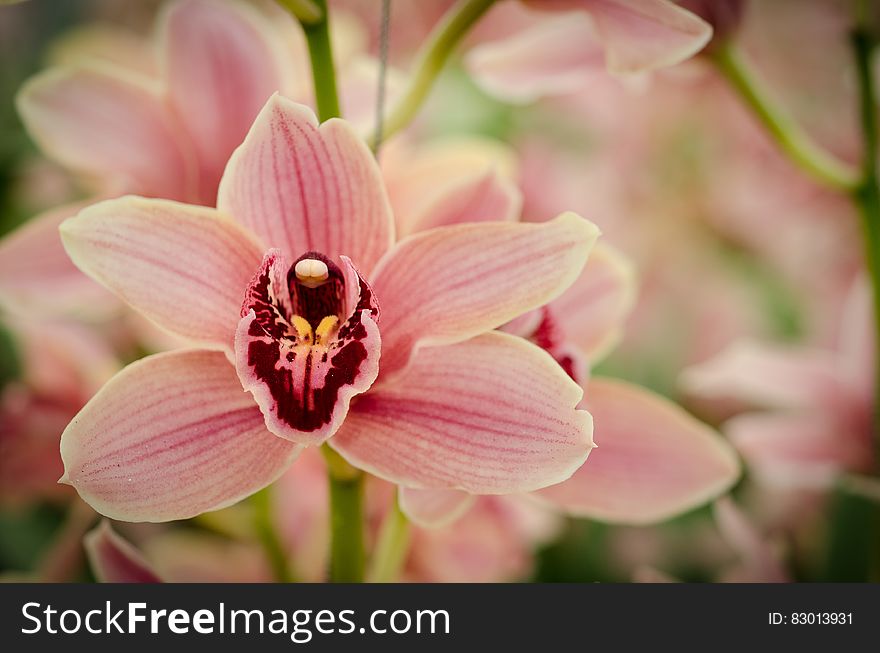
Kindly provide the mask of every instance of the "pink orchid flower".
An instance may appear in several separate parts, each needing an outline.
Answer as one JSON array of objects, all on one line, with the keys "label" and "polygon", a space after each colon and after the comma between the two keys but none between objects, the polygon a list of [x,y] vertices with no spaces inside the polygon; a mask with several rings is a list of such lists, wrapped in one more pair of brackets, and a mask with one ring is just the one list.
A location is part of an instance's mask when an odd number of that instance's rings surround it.
[{"label": "pink orchid flower", "polygon": [[344,121],[332,119],[319,127],[310,109],[274,95],[223,173],[217,210],[133,197],[107,201],[85,210],[62,226],[64,244],[78,266],[160,325],[199,344],[200,348],[157,355],[130,365],[103,388],[63,433],[61,448],[68,482],[97,510],[117,519],[155,521],[185,518],[233,503],[272,482],[290,465],[302,446],[328,442],[353,465],[404,486],[494,494],[533,490],[564,480],[585,460],[592,446],[590,414],[575,409],[582,393],[547,354],[524,340],[490,330],[555,298],[576,279],[598,234],[595,226],[570,213],[544,224],[474,224],[438,228],[394,243],[394,225],[377,165],[364,144]]},{"label": "pink orchid flower", "polygon": [[847,471],[864,472],[872,468],[871,422],[874,384],[873,363],[875,355],[871,326],[872,322],[869,289],[864,281],[853,286],[843,315],[838,346],[834,350],[802,346],[767,345],[746,341],[736,343],[713,359],[687,369],[682,376],[683,385],[691,394],[705,398],[735,400],[743,406],[772,408],[772,412],[748,412],[736,416],[725,423],[725,430],[759,479],[774,486],[805,489],[826,487],[839,473]]},{"label": "pink orchid flower", "polygon": [[581,88],[597,75],[607,72],[618,74],[643,72],[678,64],[700,51],[711,39],[712,27],[700,17],[668,0],[529,0],[525,5],[539,11],[527,29],[518,29],[508,36],[478,45],[468,53],[467,62],[469,70],[476,80],[490,92],[507,100],[527,102],[549,94],[567,93]]},{"label": "pink orchid flower", "polygon": [[[571,514],[620,523],[645,523],[661,521],[711,500],[728,489],[740,474],[736,454],[718,435],[671,402],[640,387],[617,380],[589,377],[589,370],[617,345],[635,300],[635,273],[629,260],[612,247],[598,243],[578,279],[555,300],[504,325],[503,330],[529,340],[548,351],[585,392],[585,404],[594,416],[596,448],[589,460],[566,482],[535,493],[541,504]],[[500,144],[488,140],[470,139],[423,144],[416,149],[401,141],[392,142],[383,154],[383,171],[400,233],[415,233],[433,227],[476,220],[517,221],[523,199],[515,181],[517,174],[516,156]],[[475,499],[463,492],[403,488],[400,494],[400,506],[412,521],[425,527],[440,527],[467,513]]]}]

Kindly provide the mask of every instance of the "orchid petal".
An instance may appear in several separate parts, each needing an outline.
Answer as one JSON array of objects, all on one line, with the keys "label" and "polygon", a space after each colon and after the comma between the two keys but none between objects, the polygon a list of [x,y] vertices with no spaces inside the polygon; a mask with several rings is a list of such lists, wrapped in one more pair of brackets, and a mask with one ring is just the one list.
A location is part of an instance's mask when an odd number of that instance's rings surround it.
[{"label": "orchid petal", "polygon": [[699,52],[711,40],[712,28],[706,21],[668,0],[585,0],[586,7],[594,20],[606,51],[606,64],[611,73],[625,73],[640,72],[678,64]]},{"label": "orchid petal", "polygon": [[259,11],[244,3],[207,0],[182,0],[169,5],[161,18],[159,31],[163,62],[163,74],[169,90],[169,101],[192,138],[201,166],[201,196],[204,202],[214,205],[218,185],[225,166],[234,149],[242,142],[259,111],[274,92],[286,90],[284,50],[277,33]]},{"label": "orchid petal", "polygon": [[158,69],[154,49],[150,40],[134,31],[126,30],[119,25],[96,23],[87,23],[64,32],[59,38],[54,39],[49,49],[48,58],[52,66],[71,66],[90,61],[95,61],[105,64],[111,64],[147,77],[158,77]]},{"label": "orchid petal", "polygon": [[549,95],[562,95],[580,90],[596,75],[605,75],[605,56],[589,17],[579,11],[540,20],[534,25],[504,39],[479,45],[470,50],[466,59],[468,70],[477,82],[491,94],[510,102],[528,103]]},{"label": "orchid petal", "polygon": [[164,532],[147,540],[143,545],[143,550],[163,579],[175,583],[273,583],[274,576],[263,552],[250,541],[232,539],[210,534],[202,530],[186,529],[169,529]]},{"label": "orchid petal", "polygon": [[598,228],[574,214],[568,213],[546,223],[492,223],[466,224],[442,227],[404,239],[382,260],[371,280],[382,309],[382,378],[404,367],[417,344],[436,345],[458,342],[499,326],[512,319],[557,297],[576,280],[598,235]]},{"label": "orchid petal", "polygon": [[712,27],[700,17],[668,0],[529,0],[528,5],[534,8],[558,11],[582,9],[590,14],[605,50],[607,67],[610,72],[616,74],[641,72],[677,64],[696,54],[705,47],[712,37]]},{"label": "orchid petal", "polygon": [[366,276],[393,242],[393,220],[377,164],[366,146],[346,122],[334,118],[319,126],[312,110],[275,94],[267,103],[244,142],[231,157],[220,185],[218,206],[254,231],[271,248],[277,248],[293,259],[306,251],[318,251],[335,261],[340,255],[348,255]]},{"label": "orchid petal", "polygon": [[422,349],[414,358],[410,367],[394,381],[368,393],[354,403],[342,428],[329,443],[352,464],[400,485],[417,488],[456,489],[475,494],[499,494],[527,491],[564,480],[585,461],[592,447],[590,414],[574,409],[583,393],[545,351],[515,336],[492,332],[455,345]]},{"label": "orchid petal", "polygon": [[[437,225],[435,220],[423,217],[441,211],[447,202],[457,203],[458,193],[466,193],[478,201],[481,195],[475,191],[488,191],[491,197],[507,197],[506,201],[477,202],[486,206],[477,212],[469,211],[468,217],[461,213],[458,222],[474,222],[474,213],[486,220],[504,220],[517,218],[521,200],[515,181],[517,176],[515,155],[510,148],[501,143],[488,138],[467,137],[463,138],[437,140],[414,147],[406,141],[395,140],[384,146],[382,154],[382,170],[398,229],[398,238]],[[491,187],[484,186],[488,177],[492,177]],[[464,210],[468,206],[458,203]]]},{"label": "orchid petal", "polygon": [[132,364],[119,373],[81,410],[62,435],[61,454],[66,470],[61,480],[74,486],[82,498],[99,512],[114,519],[129,521],[164,521],[189,518],[203,512],[228,506],[268,485],[289,467],[300,448],[267,432],[262,414],[249,395],[243,392],[233,368],[222,353],[202,350],[184,350],[155,355]]},{"label": "orchid petal", "polygon": [[398,499],[401,510],[413,523],[426,528],[437,528],[450,524],[464,514],[474,503],[475,497],[470,494],[456,490],[444,489],[421,489],[402,487],[399,491]]},{"label": "orchid petal", "polygon": [[585,405],[594,416],[597,449],[590,455],[590,460],[567,481],[539,492],[537,496],[573,514],[616,523],[645,524],[664,520],[707,502],[729,489],[739,476],[738,460],[731,447],[716,433],[667,400],[637,386],[608,379],[593,379],[587,387]]},{"label": "orchid petal", "polygon": [[181,200],[191,199],[194,189],[195,171],[191,153],[179,125],[168,111],[160,91],[154,82],[109,66],[87,65],[82,64],[66,68],[55,68],[40,74],[24,85],[17,98],[18,109],[28,131],[43,151],[58,162],[79,172],[110,181],[110,192],[130,192]]},{"label": "orchid petal", "polygon": [[734,343],[711,360],[688,368],[682,375],[682,384],[690,394],[713,399],[734,399],[748,404],[775,407],[805,407],[839,398],[840,378],[837,362],[830,352],[797,347],[772,346],[744,340]]},{"label": "orchid petal", "polygon": [[866,471],[871,468],[872,454],[869,429],[859,424],[846,425],[843,419],[835,420],[824,413],[808,412],[773,414],[744,414],[729,420],[725,425],[725,431],[757,477],[767,483],[784,487],[826,488],[840,471]]},{"label": "orchid petal", "polygon": [[463,223],[502,221],[515,221],[519,216],[522,204],[522,196],[514,182],[501,176],[498,171],[491,169],[481,174],[450,185],[419,212],[410,216],[400,216],[398,223],[401,227],[400,237],[408,234],[437,227]]},{"label": "orchid petal", "polygon": [[77,266],[160,326],[178,335],[213,346],[231,348],[245,289],[261,259],[262,249],[241,227],[212,209],[181,204],[163,200],[124,197],[103,202],[83,210],[77,217],[67,220],[61,227],[62,239],[69,255]]},{"label": "orchid petal", "polygon": [[0,300],[8,310],[26,313],[33,311],[45,315],[75,314],[85,317],[108,313],[119,305],[115,298],[78,269],[64,250],[58,231],[59,225],[82,208],[82,204],[71,204],[48,211],[35,217],[0,240]]},{"label": "orchid petal", "polygon": [[107,520],[102,520],[101,524],[85,536],[83,542],[91,567],[97,580],[104,583],[158,583],[163,582],[138,550],[115,532]]},{"label": "orchid petal", "polygon": [[577,347],[594,364],[616,345],[622,334],[625,320],[635,301],[635,275],[630,261],[612,247],[599,243],[594,249],[582,273],[570,288],[550,304],[551,311],[555,315],[565,341]]}]

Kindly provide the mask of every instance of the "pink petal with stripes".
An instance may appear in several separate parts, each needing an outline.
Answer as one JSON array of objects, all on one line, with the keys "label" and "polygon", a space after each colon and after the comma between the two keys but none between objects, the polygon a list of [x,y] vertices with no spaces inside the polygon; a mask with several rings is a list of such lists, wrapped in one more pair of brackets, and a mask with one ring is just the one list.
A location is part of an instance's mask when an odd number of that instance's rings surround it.
[{"label": "pink petal with stripes", "polygon": [[546,223],[485,223],[448,226],[417,234],[401,241],[382,261],[371,280],[382,307],[383,377],[404,367],[417,344],[434,345],[458,342],[499,326],[512,319],[557,297],[576,280],[598,235],[595,225],[569,212]]},{"label": "pink petal with stripes", "polygon": [[128,192],[179,200],[195,199],[196,170],[193,155],[179,124],[168,110],[159,88],[153,81],[106,66],[80,66],[52,69],[33,78],[23,87],[17,99],[17,105],[24,124],[41,149],[50,157],[80,173],[95,176],[111,193]]},{"label": "pink petal with stripes", "polygon": [[456,490],[444,489],[419,489],[403,487],[399,489],[398,499],[401,510],[413,523],[426,528],[438,528],[451,523],[463,515],[474,504],[475,496],[470,494]]},{"label": "pink petal with stripes", "polygon": [[102,514],[117,520],[158,522],[189,518],[201,513],[229,506],[271,483],[290,466],[300,448],[267,432],[262,414],[250,396],[243,391],[233,368],[222,353],[202,350],[184,350],[151,356],[131,364],[113,378],[77,415],[61,436],[61,455],[66,469],[61,481],[73,485],[85,501]]},{"label": "pink petal with stripes", "polygon": [[230,160],[220,185],[218,206],[254,231],[268,247],[279,249],[292,259],[307,251],[317,251],[336,261],[340,255],[349,256],[360,271],[369,276],[376,263],[393,242],[393,219],[377,164],[367,147],[346,122],[336,119],[330,120],[319,127],[315,116],[309,108],[275,94],[261,111],[245,141],[235,152]]},{"label": "pink petal with stripes", "polygon": [[85,318],[108,314],[119,306],[118,300],[78,269],[64,250],[58,228],[63,221],[74,215],[82,208],[82,204],[71,204],[48,211],[35,217],[0,240],[0,300],[8,310],[24,312],[34,311],[42,315],[74,314]]},{"label": "pink petal with stripes", "polygon": [[103,520],[100,525],[85,536],[83,542],[92,570],[97,580],[104,583],[161,583],[161,579],[138,550],[113,530],[109,521]]},{"label": "pink petal with stripes", "polygon": [[594,416],[596,448],[588,462],[567,481],[538,492],[539,497],[572,514],[616,523],[645,524],[667,519],[707,502],[729,489],[739,476],[738,460],[731,447],[716,433],[671,402],[637,386],[608,379],[592,379],[586,389],[585,405]]},{"label": "pink petal with stripes", "polygon": [[349,462],[387,480],[413,488],[456,489],[475,494],[505,494],[540,488],[566,479],[584,462],[592,447],[592,420],[588,412],[575,409],[583,392],[545,352],[518,337],[500,333],[489,333],[458,344],[424,349],[415,356],[410,367],[393,382],[372,390],[354,403],[342,428],[330,442]]},{"label": "pink petal with stripes", "polygon": [[[340,266],[317,252],[306,253],[290,266],[278,250],[269,250],[249,286],[241,310],[241,318],[235,340],[236,367],[243,387],[252,393],[264,414],[269,430],[280,437],[304,444],[319,444],[335,433],[348,411],[349,402],[372,385],[379,372],[380,338],[377,324],[378,308],[370,288],[360,277],[347,257],[341,257]],[[318,285],[300,279],[299,266],[300,261],[321,261],[327,277]]]},{"label": "pink petal with stripes", "polygon": [[261,13],[244,3],[207,0],[183,0],[169,5],[162,16],[160,27],[164,77],[169,90],[169,101],[192,138],[200,163],[200,194],[204,204],[215,205],[218,184],[225,166],[234,149],[241,144],[259,111],[274,92],[287,89],[284,46],[278,42],[279,36]]},{"label": "pink petal with stripes", "polygon": [[213,346],[231,349],[244,292],[260,261],[262,249],[245,230],[213,209],[186,205],[164,200],[125,197],[103,202],[83,210],[77,217],[65,221],[61,228],[62,239],[69,256],[79,268],[111,290],[158,325],[175,334]]},{"label": "pink petal with stripes", "polygon": [[635,275],[631,264],[627,258],[609,246],[599,243],[594,249],[582,273],[570,288],[548,306],[555,317],[564,340],[579,349],[594,364],[616,345],[622,334],[626,318],[635,303]]}]

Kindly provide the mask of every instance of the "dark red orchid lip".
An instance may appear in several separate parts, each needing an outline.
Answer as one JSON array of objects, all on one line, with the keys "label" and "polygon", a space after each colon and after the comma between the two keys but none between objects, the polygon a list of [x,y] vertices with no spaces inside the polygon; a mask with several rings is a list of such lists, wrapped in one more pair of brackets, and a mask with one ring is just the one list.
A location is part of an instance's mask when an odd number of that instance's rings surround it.
[{"label": "dark red orchid lip", "polygon": [[374,379],[379,352],[377,327],[374,321],[378,314],[378,307],[370,287],[346,260],[341,267],[320,252],[306,252],[289,267],[279,250],[270,250],[246,291],[236,341],[237,366],[246,388],[252,391],[276,434],[293,438],[309,434],[320,440],[331,436],[340,414],[352,396],[367,389]]}]

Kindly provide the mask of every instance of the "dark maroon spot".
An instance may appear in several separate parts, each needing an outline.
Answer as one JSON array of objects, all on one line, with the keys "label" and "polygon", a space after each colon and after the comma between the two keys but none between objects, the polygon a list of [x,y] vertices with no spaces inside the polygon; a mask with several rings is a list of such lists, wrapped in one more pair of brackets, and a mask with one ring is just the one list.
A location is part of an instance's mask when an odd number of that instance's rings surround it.
[{"label": "dark maroon spot", "polygon": [[532,342],[551,354],[564,371],[574,380],[581,383],[581,362],[573,356],[570,350],[566,350],[564,337],[553,314],[547,306],[541,308],[541,320],[529,337]]},{"label": "dark maroon spot", "polygon": [[264,266],[248,289],[241,310],[241,317],[246,316],[250,310],[254,310],[256,317],[255,322],[251,324],[249,334],[255,336],[265,334],[277,339],[285,336],[288,330],[288,322],[290,317],[287,313],[287,309],[282,305],[272,291],[272,276],[275,271],[275,257],[264,262]]}]

